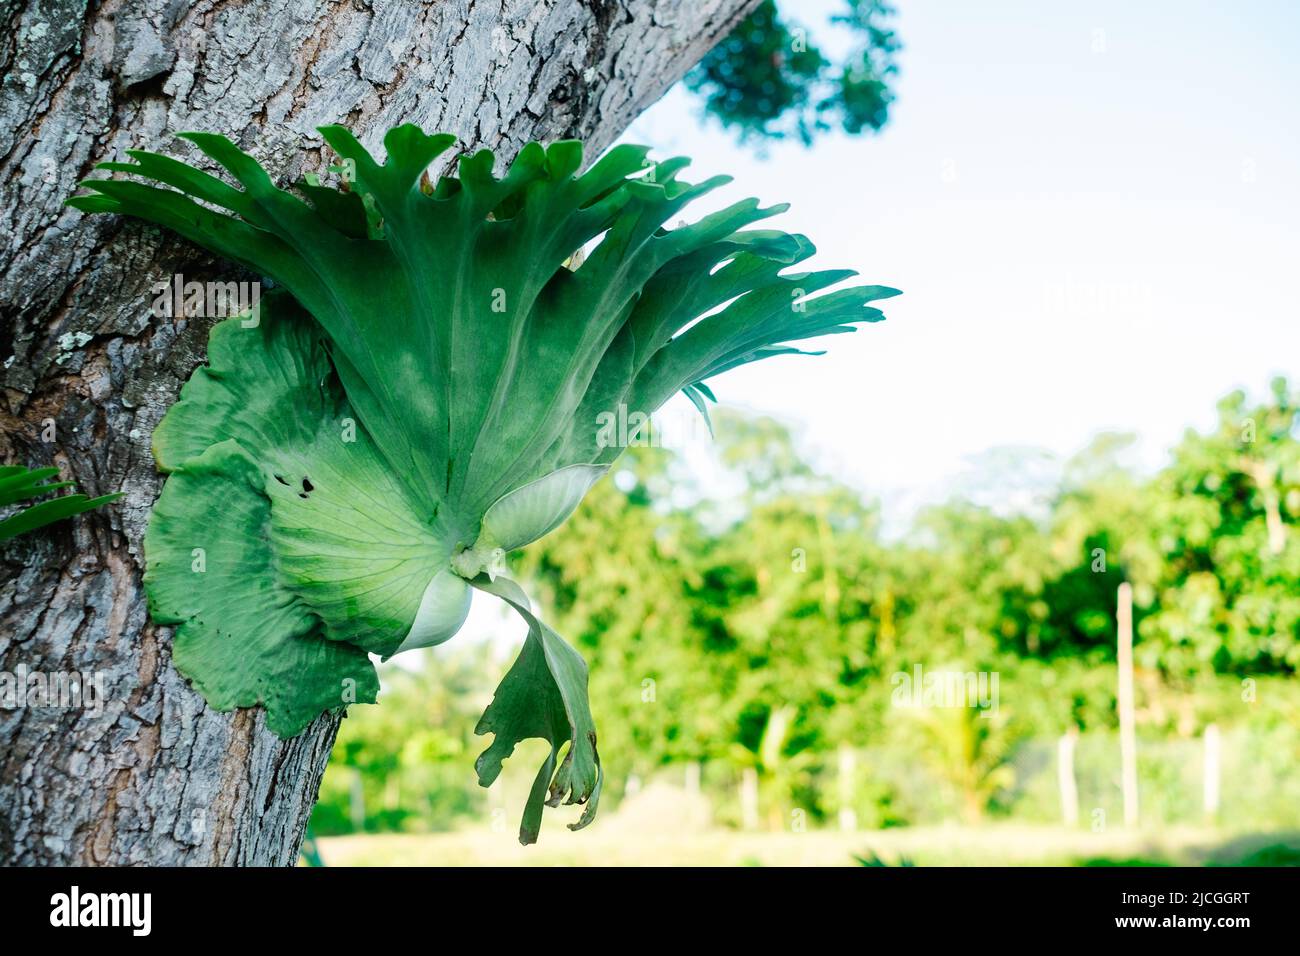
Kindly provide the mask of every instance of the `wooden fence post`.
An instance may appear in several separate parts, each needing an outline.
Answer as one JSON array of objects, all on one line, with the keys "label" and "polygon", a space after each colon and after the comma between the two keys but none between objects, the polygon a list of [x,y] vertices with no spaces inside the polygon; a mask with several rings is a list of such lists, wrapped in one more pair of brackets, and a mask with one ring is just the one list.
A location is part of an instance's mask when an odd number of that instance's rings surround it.
[{"label": "wooden fence post", "polygon": [[1058,740],[1058,780],[1064,826],[1074,828],[1079,823],[1077,785],[1074,770],[1074,756],[1079,734],[1077,727],[1072,727]]},{"label": "wooden fence post", "polygon": [[1216,724],[1211,723],[1204,730],[1204,766],[1203,797],[1205,817],[1210,822],[1215,822],[1218,815],[1220,800],[1220,780],[1221,736]]},{"label": "wooden fence post", "polygon": [[839,801],[838,821],[840,830],[846,832],[856,831],[858,824],[856,812],[853,806],[854,799],[856,758],[854,751],[847,743],[840,744],[838,756],[838,779]]},{"label": "wooden fence post", "polygon": [[759,783],[757,770],[753,767],[744,767],[742,773],[740,800],[741,806],[742,828],[747,831],[757,831],[759,827]]},{"label": "wooden fence post", "polygon": [[701,791],[702,767],[700,761],[692,761],[686,764],[685,773],[685,788],[687,792],[693,795],[698,795]]},{"label": "wooden fence post", "polygon": [[1121,777],[1125,826],[1137,827],[1139,819],[1139,801],[1135,728],[1132,649],[1133,645],[1132,588],[1128,582],[1119,584],[1117,621],[1118,639],[1117,655],[1118,671],[1118,700],[1121,759]]}]

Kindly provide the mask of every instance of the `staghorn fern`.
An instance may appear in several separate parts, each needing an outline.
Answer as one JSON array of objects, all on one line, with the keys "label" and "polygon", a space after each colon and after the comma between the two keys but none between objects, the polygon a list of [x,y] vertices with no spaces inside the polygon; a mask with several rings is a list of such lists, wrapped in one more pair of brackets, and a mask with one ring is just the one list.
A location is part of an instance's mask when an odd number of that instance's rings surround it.
[{"label": "staghorn fern", "polygon": [[[170,474],[146,534],[146,585],[154,619],[177,626],[174,662],[216,708],[264,705],[270,729],[296,735],[318,714],[376,698],[377,680],[368,653],[387,655],[448,640],[463,624],[474,588],[506,600],[528,623],[529,637],[475,730],[496,735],[476,764],[481,785],[491,785],[518,741],[537,736],[551,745],[527,800],[519,839],[535,841],[544,804],[586,803],[578,828],[594,816],[602,778],[583,658],[535,616],[518,585],[493,573],[503,553],[527,545],[562,523],[622,450],[598,441],[597,416],[622,404],[648,415],[681,390],[703,411],[712,394],[705,380],[743,364],[800,350],[787,344],[883,318],[865,303],[897,293],[874,285],[810,296],[854,274],[845,270],[781,274],[815,251],[806,237],[747,227],[784,209],[745,200],[679,229],[664,228],[691,200],[727,181],[679,182],[684,158],[649,165],[644,147],[617,146],[582,174],[579,142],[526,145],[501,179],[487,150],[459,158],[458,174],[430,183],[425,171],[455,140],[404,125],[386,134],[387,161],[378,164],[345,127],[320,129],[347,172],[338,189],[309,177],[291,195],[223,136],[182,134],[227,171],[243,189],[171,158],[132,150],[133,163],[103,164],[172,188],[115,179],[85,182],[95,193],[68,200],[80,210],[129,214],[160,225],[271,278],[287,292],[264,298],[259,323],[229,319],[211,331],[208,367],[198,369],[152,438],[158,466]],[[598,240],[580,266],[574,252]]]}]

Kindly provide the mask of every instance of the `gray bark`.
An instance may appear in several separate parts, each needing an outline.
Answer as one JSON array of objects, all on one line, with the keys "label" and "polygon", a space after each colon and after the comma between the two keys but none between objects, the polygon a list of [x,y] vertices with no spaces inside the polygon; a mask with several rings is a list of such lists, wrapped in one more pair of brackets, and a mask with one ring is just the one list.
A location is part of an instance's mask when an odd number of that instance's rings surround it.
[{"label": "gray bark", "polygon": [[151,317],[150,284],[179,272],[199,281],[228,277],[233,268],[151,227],[106,216],[86,217],[61,205],[95,164],[141,146],[194,158],[172,134],[192,129],[225,133],[287,181],[323,164],[317,125],[342,121],[376,149],[385,129],[405,121],[456,134],[465,148],[488,146],[507,159],[530,139],[582,138],[592,157],[729,30],[755,0],[443,0],[427,4],[407,0],[103,0],[0,1],[0,49],[0,461],[57,465],[87,493],[127,492],[112,505],[0,546],[0,671],[80,672],[103,676],[103,708],[0,708],[0,862],[8,864],[289,864],[294,861],[338,724],[324,716],[294,741],[282,742],[265,729],[261,710],[214,713],[170,666],[170,631],[150,624],[140,584],[143,530],[161,484],[150,453],[150,433],[204,353],[209,321]]}]

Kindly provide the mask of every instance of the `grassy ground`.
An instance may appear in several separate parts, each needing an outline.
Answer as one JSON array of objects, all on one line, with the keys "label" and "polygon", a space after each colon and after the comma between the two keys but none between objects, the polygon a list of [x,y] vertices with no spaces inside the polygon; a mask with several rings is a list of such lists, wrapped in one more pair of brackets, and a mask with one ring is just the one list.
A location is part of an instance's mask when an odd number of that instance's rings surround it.
[{"label": "grassy ground", "polygon": [[487,865],[579,866],[590,865],[736,866],[753,865],[784,866],[854,865],[856,856],[874,856],[893,866],[903,858],[919,866],[972,865],[1165,865],[1300,864],[1300,833],[1234,834],[1218,830],[1192,828],[1145,832],[1068,830],[1063,828],[1002,824],[977,828],[925,827],[858,832],[744,833],[720,830],[692,833],[632,833],[594,828],[573,834],[558,826],[544,829],[538,846],[520,847],[509,831],[475,830],[433,835],[369,835],[323,838],[317,842],[326,866],[440,865],[464,866]]}]

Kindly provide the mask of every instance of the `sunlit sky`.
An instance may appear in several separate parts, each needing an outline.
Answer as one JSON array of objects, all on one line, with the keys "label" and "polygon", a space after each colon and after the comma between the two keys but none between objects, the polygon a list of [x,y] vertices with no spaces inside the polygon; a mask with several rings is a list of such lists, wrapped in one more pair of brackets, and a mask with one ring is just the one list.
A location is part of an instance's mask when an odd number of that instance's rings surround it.
[{"label": "sunlit sky", "polygon": [[[679,86],[635,122],[623,139],[694,158],[694,178],[726,172],[736,181],[704,202],[700,211],[749,195],[793,208],[771,224],[810,235],[820,249],[814,266],[856,268],[865,280],[898,287],[906,294],[885,304],[888,322],[825,340],[829,355],[762,363],[715,380],[721,403],[772,414],[796,427],[814,460],[883,502],[895,522],[921,503],[944,497],[970,469],[970,457],[995,446],[1038,446],[1068,457],[1101,430],[1135,431],[1142,465],[1157,467],[1187,426],[1209,427],[1217,398],[1237,386],[1261,395],[1273,374],[1298,372],[1300,332],[1294,277],[1300,269],[1300,4],[1251,0],[1224,6],[1192,1],[1064,3],[897,0],[896,28],[905,46],[890,125],[877,137],[827,136],[808,149],[793,143],[768,146],[765,159],[701,117],[699,102]],[[820,42],[834,2],[785,3]]]},{"label": "sunlit sky", "polygon": [[[622,140],[694,157],[694,179],[727,172],[736,181],[701,202],[696,215],[748,195],[793,206],[771,224],[808,234],[820,248],[813,267],[856,268],[866,281],[899,287],[906,294],[885,303],[888,321],[825,340],[827,356],[777,359],[727,374],[713,383],[721,404],[772,415],[796,428],[803,449],[818,465],[883,503],[886,530],[901,534],[919,505],[944,499],[970,475],[974,456],[1001,446],[1041,448],[1067,458],[1103,430],[1135,432],[1141,467],[1157,468],[1187,426],[1210,427],[1218,397],[1239,386],[1262,396],[1273,374],[1300,375],[1300,309],[1293,286],[1300,264],[1300,4],[1247,0],[1227,6],[1187,0],[1069,4],[1019,0],[897,0],[902,69],[890,125],[877,137],[825,136],[809,150],[795,144],[768,145],[764,159],[701,117],[699,103],[679,85],[634,123]],[[523,628],[492,602],[476,601],[465,632],[518,640]],[[823,25],[837,4],[813,0],[796,5],[814,40],[837,40]],[[669,424],[695,414],[681,398]],[[686,449],[693,465],[701,463],[703,439]]]}]

